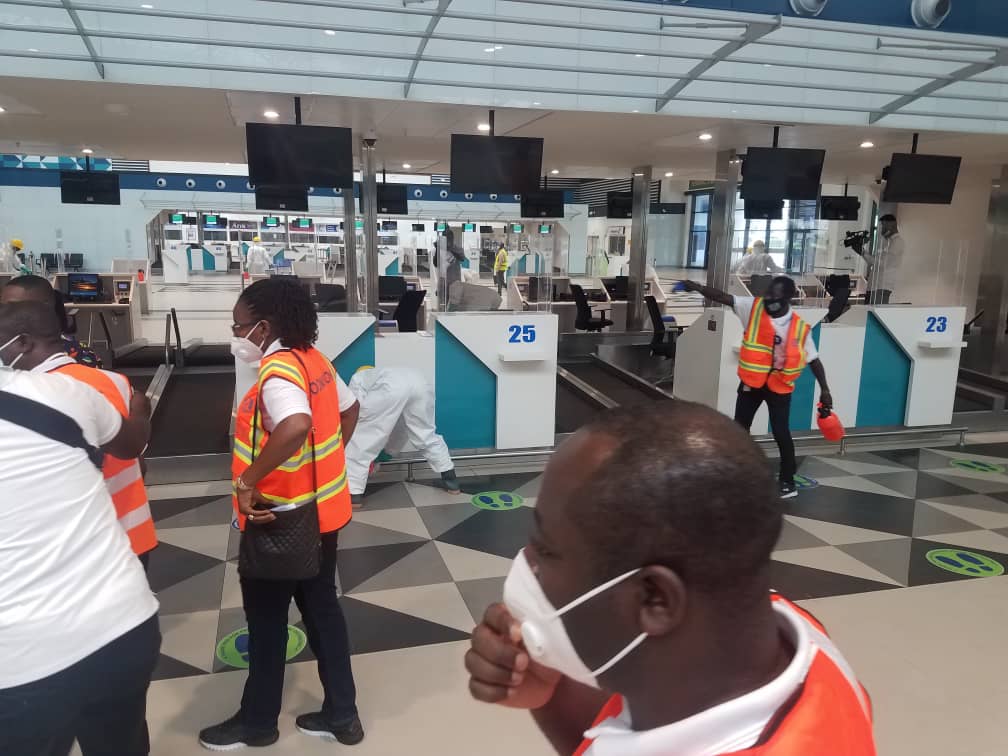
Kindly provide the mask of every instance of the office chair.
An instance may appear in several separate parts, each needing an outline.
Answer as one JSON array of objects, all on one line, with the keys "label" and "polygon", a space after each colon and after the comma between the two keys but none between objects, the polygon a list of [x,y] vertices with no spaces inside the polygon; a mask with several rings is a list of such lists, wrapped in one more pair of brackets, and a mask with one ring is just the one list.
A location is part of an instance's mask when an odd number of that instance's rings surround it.
[{"label": "office chair", "polygon": [[320,312],[346,312],[348,307],[346,289],[343,285],[335,284],[321,284],[316,284],[316,293],[315,300]]},{"label": "office chair", "polygon": [[864,298],[865,304],[876,305],[889,305],[892,291],[887,289],[877,289],[873,290],[867,291]]},{"label": "office chair", "polygon": [[674,327],[675,323],[674,317],[668,322],[661,313],[655,297],[649,295],[644,297],[653,327],[653,336],[650,346],[652,356],[660,356],[667,359],[674,358],[676,350],[676,339],[678,335],[678,327],[666,330],[665,323],[670,322]]},{"label": "office chair", "polygon": [[65,262],[65,268],[78,272],[82,269],[84,262],[84,257],[82,253],[68,253]]},{"label": "office chair", "polygon": [[849,301],[851,289],[850,275],[829,275],[825,282],[825,289],[831,297],[825,322],[830,323],[834,322],[849,309]]},{"label": "office chair", "polygon": [[401,333],[412,333],[418,331],[418,313],[426,295],[426,290],[408,291],[402,295],[394,312],[391,319],[385,318],[386,312],[380,311],[379,326],[389,326],[396,325]]},{"label": "office chair", "polygon": [[609,319],[602,317],[597,318],[593,316],[587,297],[582,287],[572,283],[571,289],[576,305],[577,312],[575,322],[575,329],[590,332],[600,332],[605,328],[613,325],[613,321]]}]

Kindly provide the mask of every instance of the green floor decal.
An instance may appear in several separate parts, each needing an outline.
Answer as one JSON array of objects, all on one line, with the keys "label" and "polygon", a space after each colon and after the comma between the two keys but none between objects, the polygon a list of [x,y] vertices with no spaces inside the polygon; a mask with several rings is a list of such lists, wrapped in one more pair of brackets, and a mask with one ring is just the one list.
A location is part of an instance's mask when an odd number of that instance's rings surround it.
[{"label": "green floor decal", "polygon": [[514,509],[522,506],[524,501],[522,497],[517,494],[509,492],[492,491],[475,494],[471,499],[471,503],[477,508],[495,511],[501,511]]},{"label": "green floor decal", "polygon": [[929,551],[926,555],[927,560],[933,565],[947,571],[960,575],[973,577],[980,576],[999,576],[1005,573],[1004,565],[986,556],[972,552],[953,548],[943,548]]},{"label": "green floor decal", "polygon": [[950,466],[961,469],[980,473],[1001,474],[1005,472],[1005,466],[985,461],[965,459],[954,459],[950,461]]},{"label": "green floor decal", "polygon": [[[220,640],[216,650],[217,658],[223,663],[229,666],[240,669],[247,669],[249,665],[248,656],[248,645],[249,636],[247,627],[234,631]],[[288,626],[288,636],[286,660],[291,661],[303,651],[307,644],[307,640],[303,631],[293,626]]]}]

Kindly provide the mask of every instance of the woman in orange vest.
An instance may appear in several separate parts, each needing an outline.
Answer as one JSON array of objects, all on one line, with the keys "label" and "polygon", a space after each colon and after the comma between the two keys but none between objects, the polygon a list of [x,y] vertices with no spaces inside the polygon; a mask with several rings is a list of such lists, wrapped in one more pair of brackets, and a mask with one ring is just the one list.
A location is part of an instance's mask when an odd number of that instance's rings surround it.
[{"label": "woman in orange vest", "polygon": [[322,548],[320,570],[315,577],[302,580],[261,578],[240,574],[243,604],[248,624],[249,673],[239,711],[234,717],[200,732],[200,742],[211,751],[272,745],[279,737],[277,722],[281,708],[288,633],[288,611],[292,598],[300,608],[309,643],[316,657],[325,697],[321,711],[297,716],[297,728],[306,734],[333,739],[351,746],[365,737],[357,712],[347,630],[336,583],[337,532],[351,520],[352,508],[345,467],[344,448],[356,424],[359,405],[339,379],[331,361],[313,346],[318,336],[318,316],[308,294],[293,280],[278,277],[257,281],[244,290],[233,310],[232,349],[236,359],[259,366],[259,380],[238,404],[233,453],[235,504],[244,539],[250,528],[261,527],[277,519],[274,511],[288,511],[316,501]]},{"label": "woman in orange vest", "polygon": [[781,498],[792,498],[798,495],[794,477],[797,471],[795,450],[790,428],[791,397],[797,379],[807,364],[821,388],[821,402],[825,408],[832,409],[833,403],[822,364],[809,325],[793,313],[789,303],[798,294],[794,280],[780,275],[771,282],[765,296],[757,298],[735,297],[719,290],[689,281],[682,282],[686,290],[699,292],[709,299],[733,308],[745,328],[739,356],[740,385],[734,418],[748,430],[760,406],[765,403],[768,409],[771,429],[780,453],[779,487]]},{"label": "woman in orange vest", "polygon": [[558,755],[572,756],[875,756],[871,702],[848,661],[815,618],[772,591],[771,555],[781,531],[783,508],[764,455],[743,429],[711,408],[684,401],[656,404],[647,433],[641,433],[640,411],[626,407],[603,413],[556,449],[544,473],[529,541],[514,561],[503,588],[503,602],[491,605],[473,634],[465,660],[471,694],[479,701],[528,710]]}]

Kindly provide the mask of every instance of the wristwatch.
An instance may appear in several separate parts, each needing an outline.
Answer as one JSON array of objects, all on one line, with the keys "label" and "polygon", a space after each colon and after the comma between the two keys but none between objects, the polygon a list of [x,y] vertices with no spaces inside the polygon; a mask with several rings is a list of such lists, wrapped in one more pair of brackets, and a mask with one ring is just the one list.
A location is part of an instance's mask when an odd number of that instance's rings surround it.
[{"label": "wristwatch", "polygon": [[239,475],[235,480],[235,486],[238,491],[249,491],[255,487],[244,482],[242,475]]}]

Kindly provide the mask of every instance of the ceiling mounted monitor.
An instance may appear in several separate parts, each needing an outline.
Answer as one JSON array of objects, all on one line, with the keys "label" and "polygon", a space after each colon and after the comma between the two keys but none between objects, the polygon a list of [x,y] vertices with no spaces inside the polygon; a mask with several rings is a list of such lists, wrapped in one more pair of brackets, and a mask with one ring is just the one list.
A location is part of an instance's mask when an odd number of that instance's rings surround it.
[{"label": "ceiling mounted monitor", "polygon": [[544,191],[542,192],[529,192],[522,195],[521,208],[521,218],[564,218],[564,193],[560,191]]},{"label": "ceiling mounted monitor", "polygon": [[607,196],[606,213],[606,217],[610,219],[630,219],[632,216],[632,192],[609,192]]},{"label": "ceiling mounted monitor", "polygon": [[801,200],[816,200],[819,196],[825,150],[751,147],[747,152],[742,168],[742,179],[741,196],[746,199],[773,201],[784,199]]},{"label": "ceiling mounted monitor", "polygon": [[822,196],[820,202],[820,218],[824,220],[845,221],[858,221],[860,206],[860,201],[857,197],[845,196]]},{"label": "ceiling mounted monitor", "polygon": [[962,158],[955,156],[948,156],[896,153],[892,157],[886,176],[887,181],[882,197],[882,202],[948,205],[952,203]]},{"label": "ceiling mounted monitor", "polygon": [[108,172],[70,171],[62,171],[60,175],[61,199],[63,204],[121,205],[119,174]]},{"label": "ceiling mounted monitor", "polygon": [[257,185],[255,190],[256,208],[262,210],[275,210],[293,212],[308,212],[308,199],[307,190],[302,186],[279,186]]},{"label": "ceiling mounted monitor", "polygon": [[298,185],[337,188],[347,188],[353,186],[352,130],[346,127],[300,126],[277,124],[246,123],[246,133],[249,179],[253,185]]},{"label": "ceiling mounted monitor", "polygon": [[746,199],[744,203],[744,217],[748,220],[780,220],[783,216],[784,200],[754,200]]},{"label": "ceiling mounted monitor", "polygon": [[520,194],[537,191],[540,187],[544,139],[536,138],[451,134],[451,191],[457,193],[515,193]]}]

